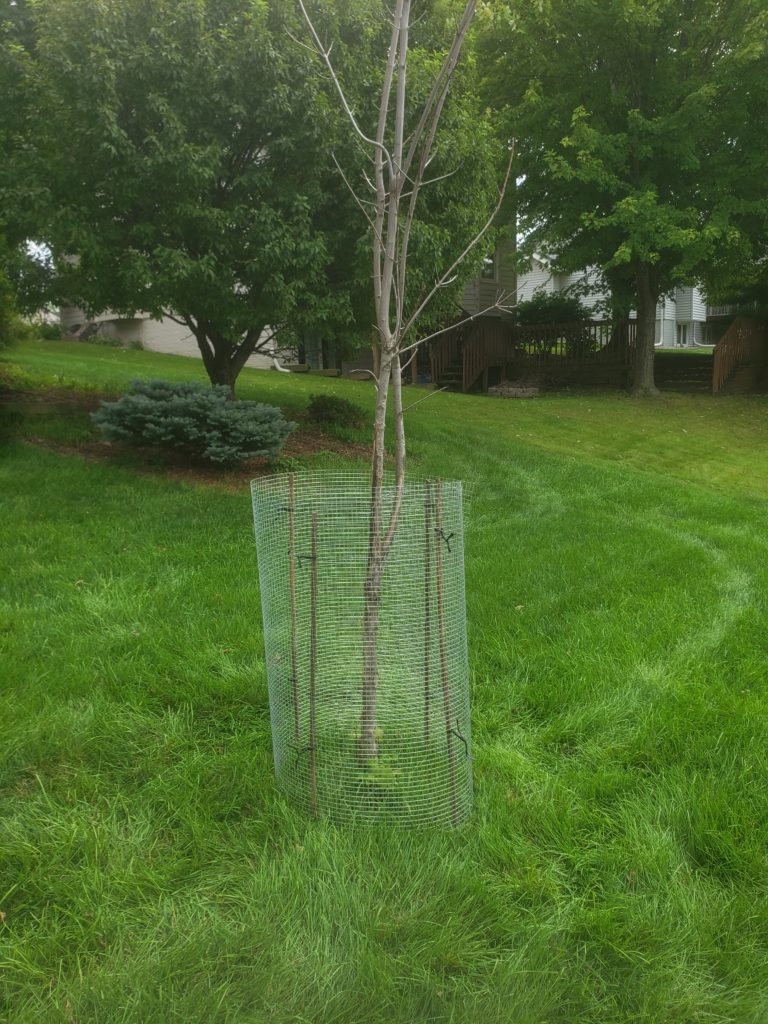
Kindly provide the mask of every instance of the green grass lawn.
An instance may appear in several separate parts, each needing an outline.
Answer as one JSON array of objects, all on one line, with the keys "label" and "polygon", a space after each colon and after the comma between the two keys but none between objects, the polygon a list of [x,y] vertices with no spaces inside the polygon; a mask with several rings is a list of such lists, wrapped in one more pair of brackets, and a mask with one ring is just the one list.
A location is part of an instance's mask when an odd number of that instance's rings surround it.
[{"label": "green grass lawn", "polygon": [[[407,414],[413,474],[463,478],[470,485],[466,516],[467,586],[477,805],[471,824],[456,832],[352,829],[307,821],[284,803],[273,784],[258,588],[248,492],[190,485],[29,445],[28,436],[75,443],[91,431],[78,406],[6,407],[0,479],[0,654],[2,661],[0,808],[0,1017],[16,1024],[372,1024],[450,1021],[459,1024],[763,1024],[768,1018],[768,400],[669,394],[657,402],[595,392],[515,402],[439,393]],[[17,387],[119,391],[132,376],[203,377],[199,361],[81,344],[26,343],[6,355]],[[310,392],[331,391],[372,407],[371,385],[247,370],[239,392],[301,411]]]}]

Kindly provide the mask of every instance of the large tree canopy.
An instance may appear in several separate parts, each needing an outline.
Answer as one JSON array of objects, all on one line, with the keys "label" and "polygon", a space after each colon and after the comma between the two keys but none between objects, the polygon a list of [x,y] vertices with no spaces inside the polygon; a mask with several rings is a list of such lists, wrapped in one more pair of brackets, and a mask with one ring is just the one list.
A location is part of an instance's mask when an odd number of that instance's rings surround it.
[{"label": "large tree canopy", "polygon": [[703,278],[722,252],[747,252],[743,233],[746,209],[752,199],[743,166],[766,151],[766,111],[757,109],[758,122],[749,124],[752,91],[766,75],[766,22],[760,0],[548,0],[516,3],[500,0],[489,10],[480,48],[486,63],[488,94],[503,112],[510,131],[519,137],[519,199],[522,228],[530,244],[549,251],[566,270],[599,265],[625,306],[633,304],[638,313],[638,340],[633,383],[636,392],[654,392],[653,357],[655,311],[659,297],[676,285]]},{"label": "large tree canopy", "polygon": [[38,218],[40,204],[36,200],[36,182],[40,176],[31,171],[35,161],[33,141],[35,134],[31,112],[28,75],[34,41],[28,6],[24,0],[3,0],[0,4],[0,153],[0,283],[1,303],[6,311],[4,331],[8,331],[8,310],[12,309],[17,298],[26,299],[24,291],[32,287],[35,295],[39,294],[42,268],[29,257],[25,240],[35,236],[40,226]]},{"label": "large tree canopy", "polygon": [[300,302],[305,309],[317,299],[326,259],[323,235],[313,227],[313,213],[324,201],[318,164],[307,155],[322,148],[324,120],[310,63],[289,42],[282,5],[233,0],[127,0],[42,0],[36,6],[37,59],[34,71],[40,117],[38,147],[47,157],[45,238],[58,258],[58,293],[90,309],[176,315],[196,336],[211,380],[231,386],[266,328],[284,323]]},{"label": "large tree canopy", "polygon": [[[53,296],[75,302],[91,312],[110,309],[128,316],[140,310],[181,319],[196,337],[212,381],[233,386],[240,369],[270,329],[309,327],[334,334],[365,329],[371,324],[369,240],[336,164],[359,186],[363,163],[317,59],[302,43],[305,28],[289,0],[39,0],[32,6],[35,53],[28,66],[26,88],[33,93],[36,124],[27,134],[29,179],[38,186],[27,193],[41,237],[57,257]],[[495,172],[490,131],[479,111],[471,69],[465,72],[447,105],[434,174],[453,173],[433,185],[414,232],[418,247],[412,284],[415,289],[436,278],[443,260],[476,226],[486,210]],[[363,120],[376,109],[377,45],[386,27],[386,10],[373,0],[345,7],[322,0],[314,8],[323,33],[336,42],[335,51]],[[434,49],[451,29],[451,4],[425,5],[413,62],[427,89]],[[446,290],[443,310],[456,296],[459,280]]]}]

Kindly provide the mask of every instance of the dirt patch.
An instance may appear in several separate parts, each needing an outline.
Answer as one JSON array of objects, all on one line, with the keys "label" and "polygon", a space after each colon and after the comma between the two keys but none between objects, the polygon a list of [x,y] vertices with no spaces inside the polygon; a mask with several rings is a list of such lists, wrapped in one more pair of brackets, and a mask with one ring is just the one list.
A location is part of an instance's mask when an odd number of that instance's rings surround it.
[{"label": "dirt patch", "polygon": [[32,412],[59,409],[63,411],[81,411],[88,412],[95,411],[102,400],[115,400],[120,395],[55,387],[23,388],[17,387],[0,366],[0,403],[11,405],[23,412]]},{"label": "dirt patch", "polygon": [[[182,452],[159,449],[141,449],[105,440],[96,440],[72,444],[65,444],[34,436],[24,438],[25,442],[46,450],[79,457],[94,462],[109,462],[142,474],[157,476],[189,483],[216,487],[231,491],[241,491],[253,477],[274,473],[276,468],[265,459],[252,459],[233,469],[216,467]],[[283,459],[295,459],[299,461],[306,457],[328,453],[339,455],[345,458],[369,460],[371,452],[368,446],[344,441],[316,430],[301,429],[289,437],[283,451]]]},{"label": "dirt patch", "polygon": [[[139,473],[158,476],[190,483],[217,487],[239,492],[253,477],[274,473],[276,468],[265,459],[250,460],[233,469],[220,468],[180,451],[160,449],[146,449],[100,439],[68,444],[33,435],[20,438],[25,442],[40,448],[66,455],[74,455],[92,462],[110,462]],[[4,387],[0,372],[0,403],[10,405],[19,412],[34,415],[96,411],[102,399],[112,399],[116,396],[92,392],[53,388],[36,390]],[[345,458],[369,461],[371,453],[370,446],[341,439],[304,420],[287,441],[281,458],[300,461],[316,455],[330,453]]]}]

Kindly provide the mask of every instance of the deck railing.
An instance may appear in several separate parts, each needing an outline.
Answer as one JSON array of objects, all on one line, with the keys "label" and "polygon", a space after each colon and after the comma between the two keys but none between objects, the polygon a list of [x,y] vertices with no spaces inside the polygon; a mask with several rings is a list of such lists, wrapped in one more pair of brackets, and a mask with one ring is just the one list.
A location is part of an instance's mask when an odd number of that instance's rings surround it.
[{"label": "deck railing", "polygon": [[768,360],[768,329],[763,323],[746,316],[738,316],[728,328],[715,346],[712,386],[713,395],[719,393],[732,378],[738,370],[744,367],[751,367],[753,372],[752,385],[765,367]]},{"label": "deck railing", "polygon": [[513,345],[518,352],[543,361],[553,358],[563,361],[571,360],[581,362],[592,357],[611,358],[623,365],[629,361],[631,348],[635,339],[636,325],[634,321],[614,324],[609,321],[594,320],[562,324],[518,325],[511,328]]},{"label": "deck railing", "polygon": [[563,371],[567,372],[590,364],[623,368],[629,366],[636,337],[636,322],[583,321],[567,324],[514,325],[498,318],[485,317],[446,332],[430,344],[432,379],[436,382],[450,378],[466,392],[472,389],[483,376],[483,385],[487,386],[487,372],[492,366],[515,373],[514,367],[534,374],[562,376]]}]

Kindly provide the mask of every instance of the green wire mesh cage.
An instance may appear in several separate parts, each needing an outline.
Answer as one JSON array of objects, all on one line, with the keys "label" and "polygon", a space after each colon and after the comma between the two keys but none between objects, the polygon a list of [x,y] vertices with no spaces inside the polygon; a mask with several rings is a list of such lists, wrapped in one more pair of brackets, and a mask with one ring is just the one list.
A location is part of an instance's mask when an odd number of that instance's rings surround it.
[{"label": "green wire mesh cage", "polygon": [[[262,602],[275,769],[278,785],[292,802],[313,815],[324,815],[338,821],[388,821],[404,825],[459,824],[469,816],[472,804],[471,740],[467,656],[461,483],[436,480],[406,483],[396,532],[384,565],[376,627],[375,758],[360,758],[363,707],[363,644],[371,642],[370,630],[364,635],[364,592],[368,565],[371,510],[370,482],[364,475],[324,473],[281,474],[251,483]],[[384,523],[393,507],[394,485],[384,488]]]}]

